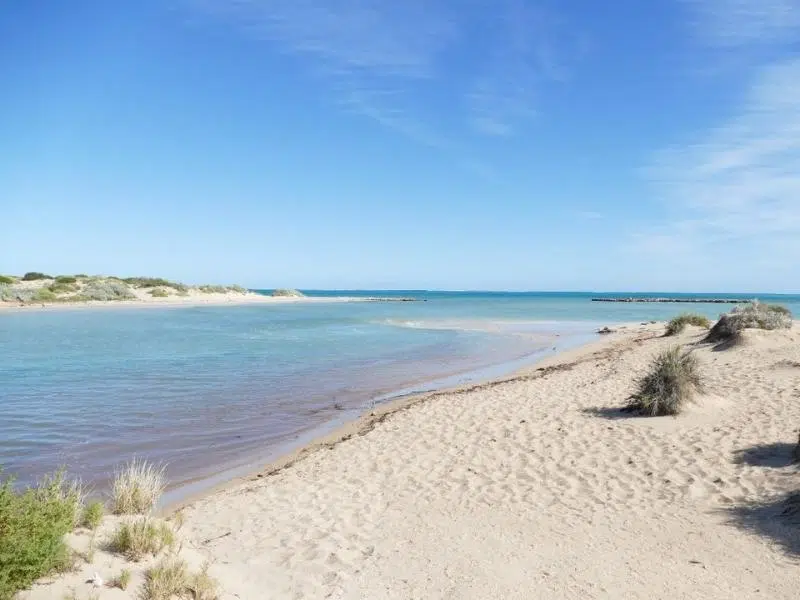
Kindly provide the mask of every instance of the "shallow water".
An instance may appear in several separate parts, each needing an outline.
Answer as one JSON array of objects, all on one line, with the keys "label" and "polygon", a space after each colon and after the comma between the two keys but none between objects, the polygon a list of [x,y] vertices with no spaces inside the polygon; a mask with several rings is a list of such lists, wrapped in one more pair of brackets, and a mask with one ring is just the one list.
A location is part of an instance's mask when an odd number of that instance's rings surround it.
[{"label": "shallow water", "polygon": [[[588,294],[515,294],[402,292],[428,301],[415,303],[294,304],[181,308],[136,308],[0,313],[0,410],[0,463],[23,484],[61,466],[101,490],[116,465],[135,455],[167,463],[171,481],[178,487],[222,471],[264,461],[394,395],[498,375],[562,347],[588,340],[597,326],[619,322],[668,318],[690,308],[713,317],[729,307],[720,305],[621,304],[591,303]],[[800,309],[800,297],[780,298],[797,313]],[[380,295],[372,291],[343,294]]]}]

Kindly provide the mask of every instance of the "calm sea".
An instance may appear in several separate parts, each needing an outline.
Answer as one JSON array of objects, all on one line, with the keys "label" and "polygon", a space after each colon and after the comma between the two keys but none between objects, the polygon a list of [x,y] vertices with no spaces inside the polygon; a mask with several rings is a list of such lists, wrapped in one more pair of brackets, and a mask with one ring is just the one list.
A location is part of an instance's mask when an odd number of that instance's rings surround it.
[{"label": "calm sea", "polygon": [[[504,374],[563,348],[591,340],[597,327],[627,321],[664,320],[688,308],[714,317],[731,307],[724,305],[618,304],[589,302],[597,294],[555,293],[426,292],[425,291],[307,291],[310,296],[412,296],[425,302],[335,303],[169,308],[114,308],[0,313],[0,464],[23,484],[61,466],[101,491],[118,463],[135,456],[166,462],[174,489],[171,500],[267,461],[396,395],[462,383]],[[762,300],[782,302],[800,315],[800,296],[759,296]]]}]

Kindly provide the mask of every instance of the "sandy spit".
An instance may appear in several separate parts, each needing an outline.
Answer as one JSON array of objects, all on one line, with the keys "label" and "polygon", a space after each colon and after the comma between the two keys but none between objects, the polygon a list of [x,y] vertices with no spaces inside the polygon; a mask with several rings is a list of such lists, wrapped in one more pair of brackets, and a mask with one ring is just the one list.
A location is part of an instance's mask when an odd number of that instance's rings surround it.
[{"label": "sandy spit", "polygon": [[0,312],[13,311],[56,311],[106,308],[110,309],[127,308],[182,307],[265,304],[269,305],[293,303],[326,303],[370,301],[373,299],[358,297],[287,297],[267,296],[255,293],[244,294],[235,292],[223,293],[208,293],[192,290],[185,296],[171,296],[164,298],[156,298],[146,294],[144,290],[132,290],[137,294],[137,298],[133,300],[42,303],[21,304],[14,302],[0,302]]},{"label": "sandy spit", "polygon": [[[563,354],[510,379],[405,399],[367,415],[340,433],[184,507],[181,535],[195,562],[208,561],[223,590],[220,598],[453,599],[750,599],[800,598],[800,526],[783,514],[785,494],[800,489],[800,474],[790,460],[800,422],[800,328],[779,332],[749,332],[745,345],[724,351],[693,345],[703,334],[692,328],[676,338],[662,338],[663,325],[629,326],[587,347]],[[677,341],[698,354],[707,390],[686,413],[676,418],[632,418],[618,412],[653,355]],[[27,598],[58,598],[62,591],[77,586],[79,599],[88,595],[83,580],[117,559],[99,551],[93,565],[84,565],[82,572],[34,588]],[[99,598],[134,598],[136,591],[101,589]]]}]

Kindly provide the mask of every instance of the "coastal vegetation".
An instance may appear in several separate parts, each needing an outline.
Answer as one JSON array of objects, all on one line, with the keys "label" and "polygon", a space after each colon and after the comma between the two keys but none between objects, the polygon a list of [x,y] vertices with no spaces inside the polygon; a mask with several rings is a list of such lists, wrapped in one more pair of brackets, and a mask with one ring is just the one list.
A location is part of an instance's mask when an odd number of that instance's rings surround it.
[{"label": "coastal vegetation", "polygon": [[702,315],[694,313],[683,313],[672,319],[668,322],[665,335],[669,336],[676,335],[684,331],[687,325],[699,327],[707,329],[710,328],[711,324],[710,320],[706,317]]},{"label": "coastal vegetation", "polygon": [[155,556],[165,548],[174,546],[175,540],[174,532],[168,524],[162,521],[157,521],[148,517],[140,517],[134,520],[121,522],[114,532],[108,546],[111,551],[121,555],[131,561],[138,562],[148,555]]},{"label": "coastal vegetation", "polygon": [[0,276],[0,302],[10,302],[22,304],[101,302],[107,302],[131,300],[145,300],[149,298],[166,298],[174,295],[184,297],[189,296],[192,292],[206,294],[248,294],[247,289],[237,285],[206,285],[192,286],[162,278],[146,277],[87,276],[83,274],[51,276],[40,272],[29,272],[20,277],[6,275]]},{"label": "coastal vegetation", "polygon": [[766,330],[787,329],[792,327],[793,320],[791,311],[782,305],[762,303],[754,301],[745,305],[736,307],[728,313],[722,315],[715,325],[710,330],[704,341],[712,343],[722,343],[730,345],[741,343],[743,332],[747,329],[759,329]]},{"label": "coastal vegetation", "polygon": [[[42,577],[54,575],[72,576],[79,571],[83,561],[93,566],[95,559],[95,540],[99,532],[103,541],[99,550],[114,553],[133,563],[168,552],[159,562],[147,569],[143,567],[144,581],[136,592],[136,597],[147,600],[168,600],[172,598],[192,598],[196,600],[216,600],[219,594],[217,581],[208,574],[208,564],[194,572],[179,555],[182,551],[176,536],[181,520],[176,518],[174,524],[148,515],[124,516],[103,529],[104,503],[98,500],[84,504],[84,491],[79,484],[70,480],[62,471],[43,478],[34,486],[24,490],[15,490],[11,476],[0,480],[0,600],[12,600]],[[112,495],[115,506],[120,502],[131,512],[143,513],[151,511],[164,487],[163,468],[141,460],[133,460],[118,471]],[[127,590],[133,577],[130,568],[123,568],[106,582],[98,572],[87,584]],[[67,535],[79,528],[91,530],[87,552],[76,552],[67,541]],[[74,589],[70,597],[79,597]]]},{"label": "coastal vegetation", "polygon": [[293,289],[276,289],[272,292],[272,296],[279,297],[304,297],[303,293],[297,290]]},{"label": "coastal vegetation", "polygon": [[702,381],[696,357],[689,352],[683,352],[680,347],[676,346],[667,349],[658,354],[650,364],[648,372],[639,380],[637,390],[631,397],[627,410],[642,415],[653,416],[678,415],[684,407],[702,387]]},{"label": "coastal vegetation", "polygon": [[114,514],[146,514],[152,510],[166,487],[165,467],[135,458],[120,469],[116,473],[112,486],[111,494]]},{"label": "coastal vegetation", "polygon": [[72,555],[64,540],[64,536],[76,526],[80,512],[82,491],[79,485],[66,479],[62,471],[52,476],[43,478],[36,486],[21,492],[13,490],[13,478],[5,478],[0,484],[0,600],[11,600],[18,591],[26,588],[39,578],[47,574],[69,569],[73,560]]}]

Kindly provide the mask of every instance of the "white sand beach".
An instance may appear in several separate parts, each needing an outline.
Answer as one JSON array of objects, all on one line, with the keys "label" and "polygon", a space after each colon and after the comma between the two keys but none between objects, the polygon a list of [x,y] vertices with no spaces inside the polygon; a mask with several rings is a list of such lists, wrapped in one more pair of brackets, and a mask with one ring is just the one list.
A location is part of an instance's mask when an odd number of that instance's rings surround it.
[{"label": "white sand beach", "polygon": [[[790,460],[800,421],[800,331],[748,331],[744,345],[720,352],[705,345],[694,348],[707,385],[692,409],[677,417],[634,417],[618,412],[653,355],[671,345],[696,343],[704,333],[693,327],[677,337],[662,337],[663,325],[629,326],[586,347],[559,356],[507,380],[403,400],[364,416],[359,422],[244,481],[236,482],[183,508],[182,542],[196,564],[206,560],[222,587],[221,598],[472,599],[502,598],[549,599],[625,598],[630,599],[796,599],[800,593],[800,527],[784,514],[784,494],[800,489],[800,474]],[[34,588],[25,598],[60,598],[63,591],[76,588],[80,598],[99,591],[99,598],[134,597],[135,588],[90,590],[84,582],[95,571],[109,573],[119,559],[101,551],[80,572]],[[75,538],[84,545],[87,533]]]}]

